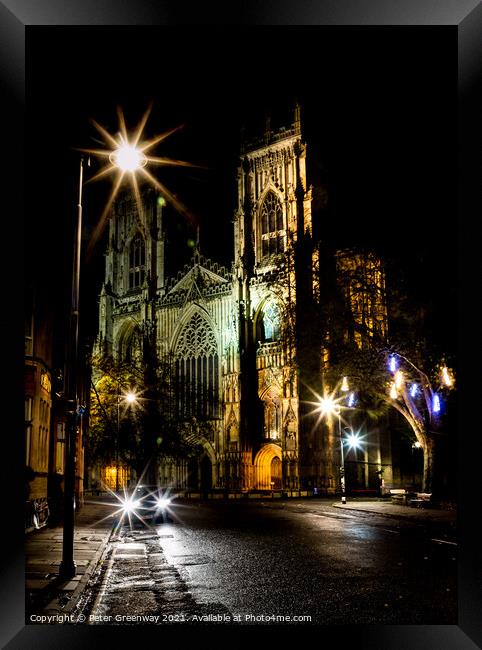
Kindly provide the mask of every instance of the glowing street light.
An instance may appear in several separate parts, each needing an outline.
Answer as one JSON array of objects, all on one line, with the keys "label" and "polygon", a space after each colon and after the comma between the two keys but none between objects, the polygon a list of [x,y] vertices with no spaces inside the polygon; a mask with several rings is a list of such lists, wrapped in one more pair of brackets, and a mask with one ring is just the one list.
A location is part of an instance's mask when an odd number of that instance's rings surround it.
[{"label": "glowing street light", "polygon": [[124,172],[134,172],[147,164],[147,158],[142,151],[129,144],[124,144],[109,154],[109,159],[113,165],[114,165]]},{"label": "glowing street light", "polygon": [[344,457],[343,442],[341,424],[341,407],[333,397],[324,395],[326,396],[319,399],[319,408],[321,416],[326,416],[330,417],[335,414],[338,418],[341,460],[340,471],[341,497],[341,503],[346,504],[345,476],[344,469]]},{"label": "glowing street light", "polygon": [[351,450],[351,448],[356,449],[361,448],[362,445],[361,440],[358,434],[350,433],[347,438],[348,445]]},{"label": "glowing street light", "polygon": [[120,491],[119,490],[119,447],[120,425],[120,403],[122,398],[129,406],[137,402],[137,397],[134,391],[130,391],[121,395],[120,390],[120,385],[117,381],[117,429],[116,452],[116,492]]},{"label": "glowing street light", "polygon": [[178,126],[148,140],[144,139],[144,131],[152,106],[150,106],[143,115],[138,125],[132,132],[128,133],[125,119],[122,109],[118,107],[119,132],[114,136],[93,119],[92,123],[101,135],[104,141],[102,148],[85,148],[80,150],[105,160],[106,164],[89,181],[101,179],[110,174],[114,174],[118,177],[114,181],[111,193],[89,243],[88,254],[101,235],[112,206],[122,184],[126,181],[131,185],[136,201],[141,221],[145,228],[144,215],[141,199],[139,180],[144,180],[161,193],[163,202],[167,201],[180,213],[192,221],[193,216],[186,206],[157,178],[149,170],[156,166],[195,167],[200,168],[200,166],[184,161],[153,155],[151,150],[172,134],[181,129],[183,125]]},{"label": "glowing street light", "polygon": [[319,399],[319,408],[321,416],[328,416],[335,415],[340,416],[340,407],[337,402],[333,397],[329,396],[324,397]]}]

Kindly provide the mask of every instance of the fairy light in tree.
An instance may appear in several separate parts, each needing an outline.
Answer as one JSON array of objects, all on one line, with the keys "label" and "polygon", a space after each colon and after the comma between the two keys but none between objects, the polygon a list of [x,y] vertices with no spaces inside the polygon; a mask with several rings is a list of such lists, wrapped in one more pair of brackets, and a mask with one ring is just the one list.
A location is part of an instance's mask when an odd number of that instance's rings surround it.
[{"label": "fairy light in tree", "polygon": [[412,398],[415,398],[417,395],[419,391],[419,388],[417,383],[413,383],[411,386],[410,390],[410,394]]},{"label": "fairy light in tree", "polygon": [[349,387],[347,378],[345,375],[342,380],[341,391],[345,392],[349,391]]},{"label": "fairy light in tree", "polygon": [[353,392],[351,392],[348,397],[347,405],[351,408],[354,406],[355,402],[355,393]]},{"label": "fairy light in tree", "polygon": [[394,377],[395,383],[395,385],[397,390],[401,388],[403,383],[404,379],[402,371],[398,370],[395,374],[395,379]]},{"label": "fairy light in tree", "polygon": [[433,413],[439,413],[441,409],[441,403],[439,395],[436,392],[433,397],[432,406]]},{"label": "fairy light in tree", "polygon": [[397,390],[395,383],[392,383],[391,386],[390,393],[390,397],[393,399],[397,399],[398,395]]},{"label": "fairy light in tree", "polygon": [[453,385],[453,381],[451,377],[450,376],[448,368],[445,365],[442,369],[442,380],[445,385],[445,386],[450,387]]},{"label": "fairy light in tree", "polygon": [[397,369],[397,361],[395,355],[391,355],[389,359],[389,368],[392,373],[395,373]]}]

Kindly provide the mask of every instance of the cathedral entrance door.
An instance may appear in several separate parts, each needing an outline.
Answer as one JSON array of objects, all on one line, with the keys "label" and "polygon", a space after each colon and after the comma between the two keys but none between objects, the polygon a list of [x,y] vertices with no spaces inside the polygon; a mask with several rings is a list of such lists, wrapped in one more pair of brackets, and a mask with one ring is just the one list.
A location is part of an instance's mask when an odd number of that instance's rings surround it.
[{"label": "cathedral entrance door", "polygon": [[198,475],[199,466],[198,465],[198,460],[195,458],[189,460],[188,465],[188,487],[192,490],[197,490],[199,486]]},{"label": "cathedral entrance door", "polygon": [[206,454],[201,460],[200,464],[201,486],[201,490],[210,490],[212,487],[212,464],[208,456]]},{"label": "cathedral entrance door", "polygon": [[280,459],[276,455],[271,462],[271,485],[273,489],[281,489],[282,485],[282,464]]},{"label": "cathedral entrance door", "polygon": [[281,489],[282,485],[282,464],[281,459],[282,455],[281,446],[271,443],[262,446],[257,454],[254,461],[255,479],[255,489],[268,490],[277,489]]}]

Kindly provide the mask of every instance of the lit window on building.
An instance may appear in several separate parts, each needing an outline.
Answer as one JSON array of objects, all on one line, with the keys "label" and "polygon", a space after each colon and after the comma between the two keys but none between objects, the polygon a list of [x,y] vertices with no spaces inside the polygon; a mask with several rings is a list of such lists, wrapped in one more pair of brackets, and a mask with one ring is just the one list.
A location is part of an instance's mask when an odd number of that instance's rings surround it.
[{"label": "lit window on building", "polygon": [[283,212],[281,202],[274,192],[269,191],[263,201],[261,208],[261,253],[263,258],[275,254],[282,253],[285,249],[285,238]]},{"label": "lit window on building", "polygon": [[337,264],[344,293],[350,307],[354,328],[353,336],[358,347],[362,347],[364,337],[372,337],[385,338],[387,333],[387,317],[385,297],[385,280],[381,260],[371,253],[366,254],[345,251],[339,253],[337,257]]},{"label": "lit window on building", "polygon": [[281,427],[281,403],[278,397],[270,396],[265,399],[264,406],[264,418],[265,438],[274,439],[278,439],[280,434],[279,434]]},{"label": "lit window on building", "polygon": [[33,404],[33,398],[29,397],[25,397],[25,440],[26,448],[25,446],[26,456],[26,465],[30,465],[30,455],[32,434]]},{"label": "lit window on building", "polygon": [[199,314],[194,314],[182,331],[177,344],[175,367],[177,403],[177,415],[182,419],[193,417],[204,419],[218,416],[219,406],[219,362],[217,344],[214,333],[205,319]]},{"label": "lit window on building", "polygon": [[274,301],[271,301],[264,307],[262,321],[263,331],[261,334],[261,342],[273,342],[279,340],[280,336],[280,316],[278,307]]},{"label": "lit window on building", "polygon": [[56,430],[56,449],[55,460],[56,466],[55,471],[59,474],[63,474],[64,472],[65,441],[65,422],[58,422]]},{"label": "lit window on building", "polygon": [[145,245],[144,240],[140,234],[137,234],[131,242],[129,249],[129,290],[143,286],[145,275]]}]

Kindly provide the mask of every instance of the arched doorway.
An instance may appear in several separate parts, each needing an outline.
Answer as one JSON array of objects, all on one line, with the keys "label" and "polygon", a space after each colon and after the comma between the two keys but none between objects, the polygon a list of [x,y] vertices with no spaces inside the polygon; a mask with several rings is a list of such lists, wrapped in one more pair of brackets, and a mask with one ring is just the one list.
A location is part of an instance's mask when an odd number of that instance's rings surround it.
[{"label": "arched doorway", "polygon": [[282,464],[280,459],[276,455],[271,462],[271,485],[273,489],[281,489],[282,485]]},{"label": "arched doorway", "polygon": [[188,485],[189,489],[193,490],[197,490],[199,486],[198,477],[198,471],[199,467],[197,458],[191,458],[188,462]]},{"label": "arched doorway", "polygon": [[263,446],[257,454],[254,461],[255,473],[255,489],[267,490],[276,489],[281,489],[282,485],[282,457],[281,446],[270,443]]},{"label": "arched doorway", "polygon": [[200,461],[200,474],[201,490],[210,490],[212,487],[212,464],[210,458],[205,454]]}]

